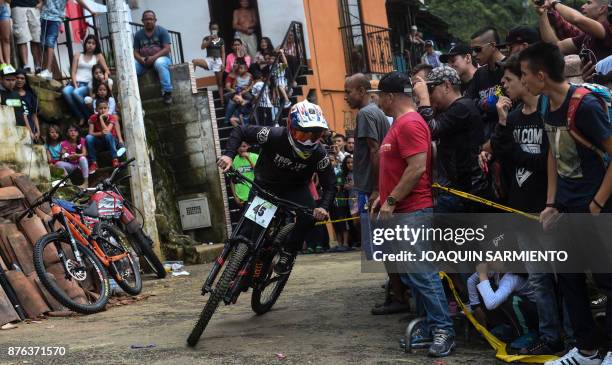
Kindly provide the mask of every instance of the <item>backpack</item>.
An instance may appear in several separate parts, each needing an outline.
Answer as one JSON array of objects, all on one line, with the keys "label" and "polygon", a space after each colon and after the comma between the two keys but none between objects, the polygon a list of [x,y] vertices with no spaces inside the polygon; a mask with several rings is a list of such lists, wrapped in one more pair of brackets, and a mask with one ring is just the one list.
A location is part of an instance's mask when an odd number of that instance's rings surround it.
[{"label": "backpack", "polygon": [[[594,152],[602,158],[606,166],[610,163],[610,157],[607,153],[599,148],[588,140],[577,128],[575,118],[578,109],[585,96],[591,94],[595,95],[600,102],[602,106],[608,113],[608,122],[612,127],[612,92],[608,87],[596,84],[584,83],[578,85],[570,99],[567,114],[567,124],[570,134],[575,141],[584,147]],[[549,99],[545,96],[540,96],[539,105],[538,109],[543,119],[546,120],[546,116],[549,104]]]}]

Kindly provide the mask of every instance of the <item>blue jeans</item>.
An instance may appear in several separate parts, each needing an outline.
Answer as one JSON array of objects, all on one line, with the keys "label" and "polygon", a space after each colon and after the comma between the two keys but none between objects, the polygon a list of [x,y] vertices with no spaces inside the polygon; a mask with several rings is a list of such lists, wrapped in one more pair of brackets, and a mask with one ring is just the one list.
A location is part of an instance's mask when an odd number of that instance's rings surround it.
[{"label": "blue jeans", "polygon": [[[411,288],[417,304],[417,314],[420,316],[425,316],[425,330],[429,333],[436,329],[442,329],[447,331],[454,336],[454,332],[453,323],[448,311],[448,304],[442,282],[437,271],[430,272],[412,272],[399,274],[403,283]],[[410,227],[421,227],[423,224],[425,228],[433,226],[433,209],[427,208],[415,212],[405,213],[406,217],[403,223]],[[420,242],[414,247],[421,247],[424,242]]]},{"label": "blue jeans", "polygon": [[58,36],[61,23],[60,21],[54,21],[43,19],[41,19],[41,37],[40,41],[44,47],[51,48],[55,48],[57,41]]},{"label": "blue jeans", "polygon": [[88,157],[91,162],[96,162],[97,158],[97,152],[109,150],[110,151],[113,159],[117,159],[117,141],[112,134],[106,134],[102,137],[97,137],[90,135],[86,136],[87,149]]},{"label": "blue jeans", "polygon": [[66,86],[62,91],[63,96],[69,106],[71,111],[73,115],[79,119],[87,120],[90,116],[91,112],[86,105],[84,101],[84,98],[89,95],[89,88],[87,83],[83,82],[77,82],[78,87],[76,88],[71,84]]},{"label": "blue jeans", "polygon": [[436,213],[464,213],[466,212],[461,198],[447,194],[442,193],[438,196],[436,200],[436,204],[434,209]]},{"label": "blue jeans", "polygon": [[[156,59],[153,66],[158,74],[163,93],[172,92],[173,89],[171,81],[171,76],[170,72],[169,67],[172,63],[171,59],[167,56],[163,56]],[[146,67],[139,63],[140,62],[135,61],[136,72],[138,76],[140,76],[147,72],[150,68]]]}]

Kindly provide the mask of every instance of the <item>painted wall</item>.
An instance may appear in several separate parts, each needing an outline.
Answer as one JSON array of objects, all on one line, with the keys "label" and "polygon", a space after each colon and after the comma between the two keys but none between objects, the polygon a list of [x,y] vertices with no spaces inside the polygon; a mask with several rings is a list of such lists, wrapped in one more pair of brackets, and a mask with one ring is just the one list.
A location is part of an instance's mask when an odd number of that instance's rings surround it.
[{"label": "painted wall", "polygon": [[[340,31],[341,22],[340,11],[338,1],[322,0],[303,0],[306,13],[308,33],[310,40],[311,64],[315,74],[309,77],[309,83],[305,91],[309,88],[316,90],[317,100],[323,109],[331,128],[336,131],[345,131],[345,123],[348,127],[353,124],[354,114],[344,100],[344,81],[347,73],[344,55],[344,47]],[[362,0],[361,4],[362,8],[363,22],[370,24],[384,27],[388,27],[385,5],[385,0]]]}]

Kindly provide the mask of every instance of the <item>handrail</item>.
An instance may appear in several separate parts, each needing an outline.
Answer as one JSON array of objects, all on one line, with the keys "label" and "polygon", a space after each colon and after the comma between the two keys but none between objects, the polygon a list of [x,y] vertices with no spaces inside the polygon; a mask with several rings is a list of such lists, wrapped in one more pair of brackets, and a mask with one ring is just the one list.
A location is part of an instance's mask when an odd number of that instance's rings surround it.
[{"label": "handrail", "polygon": [[345,59],[347,67],[347,74],[353,74],[357,72],[368,73],[386,73],[393,70],[393,54],[391,46],[390,35],[391,29],[385,27],[364,23],[359,23],[340,27],[344,44]]},{"label": "handrail", "polygon": [[[292,21],[289,26],[287,31],[279,48],[285,49],[290,36],[293,35],[293,42],[296,54],[291,56],[296,57],[299,63],[295,73],[289,71],[288,83],[288,87],[292,87],[295,80],[301,75],[301,71],[308,68],[307,61],[305,41],[302,22]],[[249,115],[249,120],[252,120],[259,106],[260,100],[266,90],[270,90],[272,73],[269,73],[264,81],[264,85],[258,96],[252,101],[253,105],[251,112]],[[276,56],[273,64],[271,68],[275,67],[280,62],[280,54],[276,52]],[[276,114],[274,122],[277,124],[282,113],[282,105],[279,111],[280,112]]]}]

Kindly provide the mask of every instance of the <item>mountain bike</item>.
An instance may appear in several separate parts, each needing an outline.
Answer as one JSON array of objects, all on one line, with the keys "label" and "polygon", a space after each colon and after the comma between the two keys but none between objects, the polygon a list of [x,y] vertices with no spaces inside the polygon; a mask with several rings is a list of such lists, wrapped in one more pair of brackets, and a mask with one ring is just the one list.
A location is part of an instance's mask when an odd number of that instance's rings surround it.
[{"label": "mountain bike", "polygon": [[225,175],[237,183],[243,183],[251,186],[252,199],[215,262],[202,288],[202,295],[210,294],[197,322],[187,340],[189,346],[195,346],[221,301],[228,305],[235,304],[240,294],[252,287],[251,308],[256,314],[261,315],[269,311],[276,302],[288,281],[291,270],[286,274],[279,275],[274,272],[274,267],[280,256],[280,252],[294,226],[295,216],[300,215],[313,220],[312,209],[280,198],[263,188],[234,169],[230,169]]},{"label": "mountain bike", "polygon": [[62,304],[73,311],[85,314],[95,313],[103,310],[108,301],[110,288],[108,274],[109,272],[117,283],[126,293],[134,295],[140,293],[142,286],[140,271],[133,251],[121,231],[114,226],[104,221],[97,222],[92,227],[85,223],[84,207],[75,205],[73,213],[61,206],[54,197],[60,187],[64,186],[72,174],[65,177],[57,184],[33,203],[20,217],[33,216],[38,206],[49,203],[51,207],[52,218],[47,227],[53,231],[45,235],[36,242],[33,253],[34,266],[41,282],[54,297]]},{"label": "mountain bike", "polygon": [[[164,278],[167,274],[160,260],[153,250],[153,240],[144,232],[143,227],[137,220],[134,212],[137,210],[129,200],[125,198],[119,187],[122,181],[131,177],[130,175],[120,176],[120,173],[136,159],[132,158],[116,167],[109,177],[105,179],[95,187],[82,190],[76,195],[77,201],[89,193],[88,200],[83,204],[87,205],[83,212],[86,220],[91,221],[106,221],[121,229],[121,230],[127,237],[129,242],[137,255],[143,257],[148,265],[158,278]],[[73,204],[69,202],[61,201],[63,207],[69,209]]]}]

